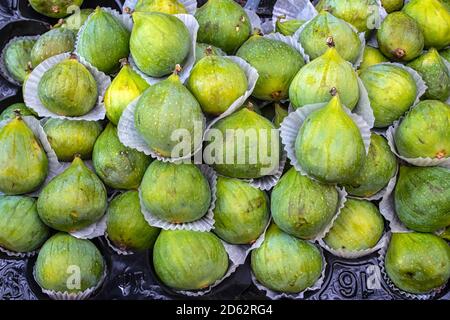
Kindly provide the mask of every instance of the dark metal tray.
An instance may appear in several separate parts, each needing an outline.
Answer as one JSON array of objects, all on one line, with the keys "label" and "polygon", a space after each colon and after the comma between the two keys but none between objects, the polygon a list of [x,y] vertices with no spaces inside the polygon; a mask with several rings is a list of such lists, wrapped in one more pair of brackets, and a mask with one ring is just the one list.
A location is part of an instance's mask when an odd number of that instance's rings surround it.
[{"label": "dark metal tray", "polygon": [[[186,299],[158,282],[152,269],[151,254],[146,252],[129,256],[121,256],[111,251],[104,238],[93,240],[102,252],[107,262],[108,274],[105,282],[92,299]],[[402,297],[390,290],[382,277],[379,276],[377,253],[355,260],[347,260],[335,257],[325,252],[327,263],[326,277],[323,287],[318,291],[307,293],[305,299],[317,300],[324,299],[358,300],[362,299],[375,300],[387,300],[402,299]],[[44,33],[57,20],[45,17],[35,12],[28,4],[27,0],[0,0],[0,51],[12,37],[23,35],[34,35]],[[48,299],[33,279],[32,270],[36,257],[22,259],[12,258],[0,253],[0,299]],[[244,300],[257,299],[266,299],[265,295],[252,284],[248,258],[246,264],[239,267],[235,273],[224,281],[209,294],[200,299],[240,299]],[[0,77],[0,111],[15,102],[22,101],[21,88],[17,87]],[[257,13],[263,17],[270,17],[275,0],[261,0],[258,7],[258,1],[249,0],[249,5],[253,8],[257,7]],[[122,1],[106,0],[99,1],[85,0],[83,7],[107,6],[119,9]],[[436,298],[450,300],[449,286]],[[244,5],[246,0],[237,1]]]}]

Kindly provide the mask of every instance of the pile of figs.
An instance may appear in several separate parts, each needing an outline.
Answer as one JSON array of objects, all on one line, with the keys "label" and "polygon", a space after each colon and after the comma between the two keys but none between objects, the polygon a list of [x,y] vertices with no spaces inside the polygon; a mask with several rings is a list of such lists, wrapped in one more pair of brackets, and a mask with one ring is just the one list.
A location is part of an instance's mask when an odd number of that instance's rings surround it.
[{"label": "pile of figs", "polygon": [[[12,38],[2,50],[1,72],[10,81],[22,86],[23,102],[2,106],[0,117],[0,251],[20,258],[36,254],[33,279],[53,299],[86,299],[101,288],[109,269],[103,253],[90,239],[103,236],[112,254],[147,253],[158,282],[179,294],[207,295],[248,259],[254,283],[268,298],[302,298],[305,292],[320,289],[326,276],[326,251],[343,259],[355,259],[371,254],[378,257],[380,272],[389,289],[406,298],[433,298],[444,289],[450,277],[450,49],[450,3],[444,0],[322,0],[312,3],[305,0],[277,0],[272,19],[262,19],[233,0],[209,0],[198,8],[190,0],[127,0],[121,12],[106,7],[84,8],[82,0],[29,0],[32,9],[55,20],[54,26],[43,35]],[[78,268],[79,285],[69,285],[72,267]]]}]

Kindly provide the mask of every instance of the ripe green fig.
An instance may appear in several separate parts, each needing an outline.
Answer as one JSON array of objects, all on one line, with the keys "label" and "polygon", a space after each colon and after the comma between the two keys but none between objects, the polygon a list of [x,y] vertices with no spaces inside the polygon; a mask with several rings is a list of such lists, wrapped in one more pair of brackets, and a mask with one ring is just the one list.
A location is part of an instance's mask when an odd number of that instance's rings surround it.
[{"label": "ripe green fig", "polygon": [[79,12],[77,11],[68,17],[60,20],[57,25],[53,26],[56,28],[57,27],[65,28],[77,33],[89,16],[90,15],[94,12],[94,9],[90,8],[84,8],[86,9],[81,9]]},{"label": "ripe green fig", "polygon": [[141,12],[160,12],[168,14],[183,14],[187,13],[185,6],[180,2],[176,0],[138,0],[136,5],[134,11]]},{"label": "ripe green fig", "polygon": [[322,272],[323,266],[322,255],[318,248],[312,243],[296,238],[285,233],[278,228],[275,224],[271,224],[266,232],[264,240],[260,247],[252,251],[251,258],[251,265],[252,271],[257,280],[266,287],[279,292],[292,293],[298,293],[313,285],[319,278]]},{"label": "ripe green fig", "polygon": [[367,200],[347,199],[339,215],[333,223],[332,227],[324,238],[324,242],[331,248],[336,250],[357,251],[373,248],[379,241],[383,235],[384,227],[384,221],[377,207]]},{"label": "ripe green fig", "polygon": [[[154,85],[147,89],[138,100],[134,117],[136,128],[150,148],[160,155],[166,157],[171,157],[173,152],[183,152],[182,157],[194,151],[199,142],[199,135],[203,132],[195,132],[202,130],[205,125],[205,120],[198,102],[185,86],[184,87],[177,75],[173,74],[169,78]],[[173,133],[178,130],[183,132],[183,141],[184,146],[183,150],[176,150],[181,142],[173,138]],[[177,153],[174,157],[181,156]]]},{"label": "ripe green fig", "polygon": [[233,54],[250,36],[251,26],[250,20],[243,8],[239,4],[232,0],[208,0],[205,4],[196,11],[195,16],[199,24],[198,36],[197,40],[204,43],[208,43],[220,48],[229,54]]},{"label": "ripe green fig", "polygon": [[372,133],[371,137],[371,141],[368,154],[362,168],[356,176],[347,184],[345,186],[346,191],[351,195],[361,197],[371,197],[386,187],[392,177],[395,175],[397,167],[397,161],[395,156],[392,152],[385,138],[379,135]]},{"label": "ripe green fig", "polygon": [[56,55],[67,52],[72,52],[74,48],[76,37],[75,33],[69,29],[61,28],[55,28],[41,35],[35,43],[31,52],[31,63],[33,68],[37,67],[40,63],[49,58]]},{"label": "ripe green fig", "polygon": [[327,51],[328,47],[326,41],[328,37],[332,37],[335,43],[336,49],[342,58],[353,63],[356,62],[361,50],[361,42],[358,35],[348,23],[334,16],[326,11],[322,11],[309,22],[300,33],[299,37],[299,41],[306,52],[312,60],[322,55]]},{"label": "ripe green fig", "polygon": [[104,101],[106,111],[106,115],[113,124],[117,126],[123,112],[130,103],[144,92],[150,85],[138,74],[131,67],[125,60],[122,60],[122,67],[120,71],[112,81],[111,84],[105,92]]},{"label": "ripe green fig", "polygon": [[385,57],[383,55],[379,50],[379,49],[366,45],[364,49],[363,57],[358,71],[359,74],[364,70],[373,65],[385,62],[389,62],[389,60]]},{"label": "ripe green fig", "polygon": [[36,116],[36,114],[29,108],[23,103],[14,103],[8,107],[3,110],[0,114],[0,122],[4,120],[10,119],[14,119],[17,115],[17,111],[19,112],[21,116]]},{"label": "ripe green fig", "polygon": [[286,36],[291,36],[306,22],[303,20],[294,19],[281,21],[282,18],[278,17],[276,22],[275,25],[275,32],[276,32],[280,33]]},{"label": "ripe green fig", "polygon": [[50,235],[50,230],[39,218],[36,207],[36,199],[24,196],[0,196],[0,245],[2,248],[16,252],[29,252],[35,250],[41,246]]},{"label": "ripe green fig", "polygon": [[196,62],[197,64],[200,60],[208,55],[225,56],[226,54],[223,50],[214,46],[208,44],[202,43],[196,43],[196,48],[195,52],[196,58]]},{"label": "ripe green fig", "polygon": [[427,157],[440,159],[449,157],[450,151],[450,106],[437,100],[427,100],[421,102],[414,107],[401,122],[394,135],[396,148],[401,156],[409,158]]},{"label": "ripe green fig", "polygon": [[395,210],[399,218],[409,229],[420,232],[433,232],[450,225],[450,203],[448,200],[450,197],[450,169],[441,167],[413,167],[401,166],[398,181],[394,193]]},{"label": "ripe green fig", "polygon": [[443,58],[439,55],[438,51],[433,48],[408,64],[408,66],[414,69],[421,75],[427,86],[427,90],[423,97],[428,99],[446,101],[450,96],[450,74],[449,69],[445,63]]},{"label": "ripe green fig", "polygon": [[334,46],[333,38],[326,39],[329,47],[325,53],[303,67],[294,78],[289,88],[289,97],[294,108],[298,108],[305,105],[331,101],[330,89],[336,88],[344,105],[351,110],[354,109],[359,99],[359,89],[357,75],[351,64],[343,59]]},{"label": "ripe green fig", "polygon": [[401,10],[404,4],[404,0],[381,0],[381,3],[383,7],[386,11],[388,13]]},{"label": "ripe green fig", "polygon": [[113,124],[109,123],[97,139],[93,148],[92,158],[94,167],[97,174],[107,186],[116,189],[137,189],[147,168],[151,161],[150,157],[136,150],[124,146],[118,138],[117,129]]},{"label": "ripe green fig", "polygon": [[212,197],[209,183],[198,167],[193,164],[181,164],[167,163],[159,161],[154,161],[147,169],[141,183],[141,191],[142,201],[146,209],[150,211],[153,215],[163,220],[173,223],[182,223],[195,221],[203,217],[209,209]]},{"label": "ripe green fig", "polygon": [[44,130],[47,135],[47,138],[52,148],[60,161],[70,162],[74,159],[75,155],[79,155],[83,159],[87,160],[91,159],[92,152],[95,142],[102,131],[103,128],[99,122],[91,121],[74,121],[70,120],[53,118],[47,120],[43,127]]},{"label": "ripe green fig", "polygon": [[446,60],[450,63],[450,48],[446,48],[448,49],[445,49],[439,52],[440,56]]},{"label": "ripe green fig", "polygon": [[213,115],[219,115],[226,111],[236,99],[243,95],[247,89],[248,81],[245,73],[238,64],[230,59],[224,57],[213,55],[208,55],[198,61],[192,70],[188,80],[187,85],[190,90],[199,103],[205,113]]},{"label": "ripe green fig", "polygon": [[323,182],[330,183],[347,183],[356,177],[364,164],[366,156],[365,148],[361,134],[359,129],[352,119],[344,110],[339,95],[334,92],[335,95],[327,105],[310,113],[303,123],[298,134],[295,144],[295,153],[298,161],[304,170],[311,176]]},{"label": "ripe green fig", "polygon": [[270,217],[269,200],[265,192],[252,186],[247,182],[237,179],[219,176],[217,182],[216,202],[214,212],[214,218],[215,222],[213,232],[226,242],[233,244],[251,244],[263,233]]},{"label": "ripe green fig", "polygon": [[389,277],[396,286],[405,291],[416,294],[427,293],[433,290],[444,286],[450,277],[450,247],[446,242],[433,234],[419,233],[393,233],[388,248],[385,259],[385,268]]},{"label": "ripe green fig", "polygon": [[128,57],[130,50],[129,44],[130,40],[130,33],[120,20],[104,9],[97,7],[86,22],[82,30],[78,35],[78,53],[88,61],[92,65],[101,71],[109,74],[118,70],[120,65],[120,60]]},{"label": "ripe green fig", "polygon": [[255,34],[246,41],[239,49],[236,54],[250,64],[258,71],[259,77],[252,95],[260,100],[277,101],[287,99],[289,87],[293,78],[304,64],[303,58],[299,52],[289,45],[281,41],[265,37]]},{"label": "ripe green fig", "polygon": [[273,121],[274,125],[276,128],[280,128],[281,124],[283,121],[288,115],[288,110],[278,103],[275,103],[274,108],[275,116],[274,114]]},{"label": "ripe green fig", "polygon": [[75,58],[71,57],[56,64],[44,73],[38,85],[38,95],[41,102],[47,109],[59,115],[73,117],[85,115],[94,108],[98,97],[98,90],[96,81],[90,71]]},{"label": "ripe green fig", "polygon": [[[79,293],[98,285],[104,274],[106,266],[102,255],[95,245],[90,240],[80,239],[76,238],[68,234],[60,232],[51,237],[43,246],[40,251],[34,268],[34,272],[36,281],[43,289],[59,292]],[[79,286],[73,285],[73,280],[74,274],[78,274]]]},{"label": "ripe green fig", "polygon": [[23,83],[27,74],[28,67],[31,60],[31,52],[36,40],[24,38],[22,39],[16,39],[11,42],[8,46],[4,52],[3,62],[8,72],[14,80],[18,81],[19,83]]},{"label": "ripe green fig", "polygon": [[107,227],[106,231],[108,238],[114,246],[122,250],[133,250],[138,251],[152,249],[159,233],[160,229],[149,225],[142,214],[139,199],[138,191],[128,191],[115,197],[110,203],[106,214],[107,220]]},{"label": "ripe green fig", "polygon": [[271,196],[271,210],[274,222],[280,229],[289,234],[302,239],[312,239],[321,233],[330,222],[336,212],[339,200],[337,191],[335,186],[323,184],[315,181],[306,176],[302,175],[293,168],[291,168],[282,177],[273,190]]},{"label": "ripe green fig", "polygon": [[80,157],[75,157],[71,165],[65,171],[54,178],[44,187],[39,196],[37,203],[37,207],[39,215],[43,222],[52,228],[60,231],[71,232],[82,229],[98,221],[105,213],[107,206],[107,195],[105,187],[99,178],[89,169],[85,165]]},{"label": "ripe green fig", "polygon": [[45,181],[48,171],[48,159],[45,151],[37,138],[25,122],[20,115],[10,121],[10,122],[0,129],[0,192],[11,195],[15,195],[27,193],[34,191]]},{"label": "ripe green fig", "polygon": [[414,103],[418,89],[415,81],[412,75],[404,69],[398,66],[389,64],[377,64],[367,68],[360,73],[360,77],[367,91],[371,107],[373,111],[375,119],[374,126],[380,128],[388,126],[401,117]]},{"label": "ripe green fig", "polygon": [[205,289],[223,277],[228,269],[228,255],[221,241],[213,233],[184,230],[162,230],[156,241],[153,252],[153,262],[155,271],[160,280],[166,285],[177,290],[194,290]]},{"label": "ripe green fig", "polygon": [[404,12],[415,20],[419,25],[424,35],[425,47],[429,48],[433,47],[439,49],[443,48],[450,45],[450,4],[439,0],[410,0],[403,8],[403,12]]},{"label": "ripe green fig", "polygon": [[48,17],[55,18],[62,18],[68,15],[72,12],[70,8],[76,7],[80,8],[83,3],[83,0],[28,0],[29,4],[31,5],[33,9],[39,13]]},{"label": "ripe green fig", "polygon": [[150,13],[138,12],[134,12],[133,15],[134,24],[130,40],[130,48],[132,56],[139,70],[152,77],[161,77],[170,74],[175,68],[177,64],[182,65],[190,52],[191,40],[189,32],[187,28],[181,20],[172,15],[156,12]]},{"label": "ripe green fig", "polygon": [[377,38],[380,50],[385,56],[391,59],[401,61],[410,61],[417,57],[421,54],[424,47],[424,39],[422,31],[416,21],[403,12],[395,12],[388,15],[383,21],[380,28],[377,32]]}]

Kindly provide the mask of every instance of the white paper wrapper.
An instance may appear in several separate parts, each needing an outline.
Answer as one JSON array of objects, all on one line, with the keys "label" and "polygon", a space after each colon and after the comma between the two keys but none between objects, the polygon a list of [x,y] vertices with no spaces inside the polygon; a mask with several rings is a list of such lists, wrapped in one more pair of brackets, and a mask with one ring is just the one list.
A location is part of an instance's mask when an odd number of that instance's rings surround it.
[{"label": "white paper wrapper", "polygon": [[[60,292],[51,290],[47,290],[41,287],[42,292],[54,300],[85,300],[92,296],[102,285],[106,277],[107,273],[107,268],[105,263],[105,270],[102,276],[102,277],[96,286],[94,287],[89,288],[83,291],[78,293]],[[36,279],[35,270],[36,264],[33,268],[33,277],[37,283]]]},{"label": "white paper wrapper", "polygon": [[[61,165],[58,161],[57,157],[54,151],[51,147],[47,139],[47,137],[39,121],[33,116],[23,116],[22,119],[32,131],[37,138],[40,142],[43,148],[46,153],[48,160],[48,173],[46,178],[42,185],[35,191],[27,194],[29,196],[34,197],[38,197],[41,191],[56,175],[60,173],[61,169]],[[0,122],[0,129],[10,122],[13,119],[8,119]],[[0,191],[0,195],[2,194]]]},{"label": "white paper wrapper", "polygon": [[40,36],[41,35],[38,35],[34,36],[21,36],[15,37],[9,40],[7,44],[4,47],[1,53],[0,60],[0,74],[8,81],[18,86],[22,86],[22,83],[19,82],[12,77],[8,71],[5,64],[5,54],[7,49],[11,44],[17,40],[25,39],[32,40],[37,40]]},{"label": "white paper wrapper", "polygon": [[318,13],[311,2],[307,0],[277,0],[273,8],[273,13],[272,20],[274,27],[276,20],[280,17],[284,17],[285,20],[294,20],[292,19],[308,20],[312,19]]},{"label": "white paper wrapper", "polygon": [[257,14],[252,10],[248,9],[244,9],[247,14],[247,15],[249,18],[251,26],[251,30],[258,29],[258,30],[262,30],[262,27],[261,20]]},{"label": "white paper wrapper", "polygon": [[353,111],[357,114],[361,116],[369,126],[371,130],[372,129],[374,125],[375,119],[374,115],[373,110],[371,106],[369,98],[368,93],[363,83],[359,77],[358,75],[357,82],[358,80],[359,94],[359,98],[358,102]]},{"label": "white paper wrapper", "polygon": [[94,223],[87,227],[83,229],[77,231],[71,232],[69,233],[73,236],[80,239],[91,239],[102,236],[105,234],[106,228],[106,215],[103,215],[103,217]]},{"label": "white paper wrapper", "polygon": [[[294,168],[303,175],[309,176],[297,160],[295,153],[295,143],[299,131],[303,123],[309,114],[327,105],[327,103],[318,103],[304,106],[289,114],[283,121],[280,128],[280,134],[284,148],[291,163]],[[371,134],[369,125],[364,120],[361,116],[353,113],[344,106],[344,111],[351,117],[359,129],[365,146],[366,154],[368,153],[370,142],[370,138]],[[316,180],[313,176],[309,178]]]},{"label": "white paper wrapper", "polygon": [[[195,63],[195,53],[197,36],[197,32],[199,28],[199,25],[194,16],[187,14],[176,14],[174,16],[181,20],[185,25],[189,31],[191,39],[191,46],[190,51],[186,59],[181,65],[182,69],[179,74],[180,81],[184,83],[188,78],[193,67]],[[170,74],[166,76],[158,78],[149,76],[140,70],[137,66],[130,52],[129,60],[130,66],[144,79],[151,85],[166,79],[170,76]]]},{"label": "white paper wrapper", "polygon": [[41,102],[38,95],[38,85],[44,73],[58,63],[70,57],[70,53],[64,53],[49,58],[37,66],[31,73],[25,85],[24,92],[25,92],[24,99],[25,104],[34,111],[41,117],[46,117],[63,119],[76,120],[97,121],[105,118],[106,110],[103,101],[103,97],[107,88],[108,88],[111,83],[110,78],[103,73],[88,64],[85,64],[80,61],[91,73],[94,77],[97,83],[98,93],[99,95],[96,104],[92,110],[83,116],[71,117],[61,116],[48,110]]},{"label": "white paper wrapper", "polygon": [[374,25],[375,29],[379,29],[383,20],[385,19],[388,14],[384,8],[381,3],[381,0],[376,0],[376,3],[378,7],[378,14],[375,18],[375,23]]},{"label": "white paper wrapper", "polygon": [[143,214],[146,221],[152,226],[160,228],[166,230],[186,230],[207,232],[213,229],[214,221],[214,212],[216,197],[216,192],[217,176],[213,169],[206,165],[202,165],[204,164],[198,166],[202,173],[207,179],[211,189],[211,201],[210,206],[207,212],[203,217],[198,220],[192,222],[182,223],[177,224],[173,223],[163,220],[156,216],[151,213],[145,206],[142,197],[142,191],[139,187],[139,195],[141,210]]},{"label": "white paper wrapper", "polygon": [[195,146],[194,151],[184,156],[175,158],[163,157],[150,148],[138,132],[135,126],[134,116],[137,104],[140,96],[129,104],[122,114],[117,127],[118,131],[118,136],[121,143],[127,147],[135,149],[160,161],[167,162],[178,162],[184,160],[189,160],[194,155],[202,150],[203,139],[205,135],[205,125],[206,121],[204,118],[204,126],[202,129],[202,135],[201,135],[197,145]]},{"label": "white paper wrapper", "polygon": [[[442,57],[441,57],[444,63],[447,67],[449,76],[450,76],[450,62],[445,59]],[[450,105],[450,96],[449,96],[445,103]]]},{"label": "white paper wrapper", "polygon": [[385,269],[385,258],[391,236],[391,233],[387,233],[386,238],[385,245],[380,249],[379,254],[378,261],[381,273],[386,283],[391,290],[396,293],[407,299],[412,300],[429,300],[436,296],[445,286],[434,290],[429,293],[425,294],[414,294],[406,292],[402,290],[395,286],[395,285],[390,279]]},{"label": "white paper wrapper", "polygon": [[[197,9],[197,1],[195,0],[177,0],[182,4],[183,4],[188,14],[194,15]],[[139,0],[125,0],[122,10],[124,14],[130,14],[129,10],[134,11],[135,8],[138,1]]]},{"label": "white paper wrapper", "polygon": [[16,252],[8,250],[4,248],[0,247],[0,251],[8,256],[13,257],[24,258],[28,258],[33,256],[37,254],[39,250],[35,250],[28,252]]},{"label": "white paper wrapper", "polygon": [[287,156],[286,152],[282,152],[280,159],[279,166],[277,170],[273,175],[265,176],[255,179],[250,179],[249,181],[250,185],[257,188],[261,190],[269,190],[271,189],[277,184],[283,173],[285,165],[287,160]]},{"label": "white paper wrapper", "polygon": [[127,250],[123,250],[119,248],[118,248],[112,243],[108,237],[108,235],[106,231],[105,232],[104,237],[108,245],[113,251],[119,255],[125,255],[123,256],[132,255],[135,253],[133,251]]}]

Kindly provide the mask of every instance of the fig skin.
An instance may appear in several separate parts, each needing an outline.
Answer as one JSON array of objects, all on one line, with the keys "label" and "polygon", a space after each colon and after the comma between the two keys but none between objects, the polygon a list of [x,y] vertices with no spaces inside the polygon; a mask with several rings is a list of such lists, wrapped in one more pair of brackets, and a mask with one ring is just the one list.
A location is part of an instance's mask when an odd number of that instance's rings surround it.
[{"label": "fig skin", "polygon": [[31,54],[31,64],[33,68],[37,67],[40,63],[49,58],[56,55],[67,52],[73,52],[76,39],[76,36],[74,32],[68,29],[62,28],[51,29],[51,30],[40,36],[34,45]]},{"label": "fig skin", "polygon": [[29,4],[31,5],[33,9],[39,13],[48,17],[55,18],[61,18],[65,17],[70,13],[69,8],[74,6],[79,7],[83,4],[84,0],[28,0]]},{"label": "fig skin", "polygon": [[138,0],[138,1],[135,7],[135,11],[142,12],[160,12],[170,14],[187,14],[185,6],[180,2],[176,0]]},{"label": "fig skin", "polygon": [[275,27],[275,32],[281,33],[282,34],[286,36],[292,36],[305,22],[304,20],[300,20],[296,19],[281,21],[281,18],[279,17],[276,22]]},{"label": "fig skin", "polygon": [[401,10],[404,4],[404,0],[381,0],[381,3],[387,13],[391,13],[392,12]]},{"label": "fig skin", "polygon": [[374,65],[385,62],[389,62],[389,61],[379,50],[379,49],[366,45],[364,50],[363,57],[362,61],[359,67],[358,74],[359,74],[364,70],[373,65]]},{"label": "fig skin", "polygon": [[8,46],[4,53],[4,60],[3,62],[8,72],[12,78],[20,83],[24,83],[25,79],[27,75],[28,66],[31,59],[31,55],[32,49],[36,41],[31,39],[16,39]]}]

